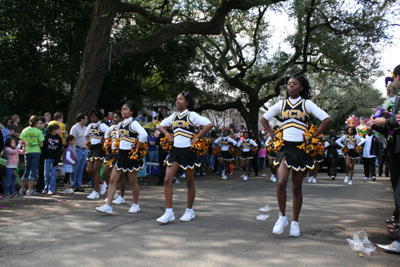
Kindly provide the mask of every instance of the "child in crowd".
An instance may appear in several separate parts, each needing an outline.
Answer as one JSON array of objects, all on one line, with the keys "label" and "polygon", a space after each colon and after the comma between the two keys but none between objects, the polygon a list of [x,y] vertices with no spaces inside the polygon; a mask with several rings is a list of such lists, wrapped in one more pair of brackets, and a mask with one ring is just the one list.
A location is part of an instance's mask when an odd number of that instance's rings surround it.
[{"label": "child in crowd", "polygon": [[[25,152],[24,142],[21,139],[19,142],[19,147],[16,146],[16,140],[13,138],[7,138],[5,144],[5,154],[7,158],[6,171],[6,177],[4,191],[4,197],[7,198],[14,197],[18,197],[18,193],[15,192],[15,186],[14,188],[15,181],[16,175],[15,177],[14,172],[18,166],[19,158],[18,154],[19,155],[23,155]],[[24,149],[20,149],[21,146]]]},{"label": "child in crowd", "polygon": [[59,125],[54,123],[48,126],[48,133],[45,138],[44,143],[43,149],[43,153],[45,160],[45,187],[42,192],[42,194],[46,194],[53,195],[56,189],[56,181],[57,167],[61,157],[62,151],[62,145],[63,141],[59,134],[60,134],[61,130]]},{"label": "child in crowd", "polygon": [[66,148],[64,153],[62,170],[65,174],[64,179],[64,188],[63,193],[66,194],[73,194],[74,192],[70,189],[69,188],[69,182],[71,174],[73,171],[76,159],[76,156],[73,148],[75,143],[75,137],[72,135],[67,135],[66,139],[66,144],[65,146]]}]

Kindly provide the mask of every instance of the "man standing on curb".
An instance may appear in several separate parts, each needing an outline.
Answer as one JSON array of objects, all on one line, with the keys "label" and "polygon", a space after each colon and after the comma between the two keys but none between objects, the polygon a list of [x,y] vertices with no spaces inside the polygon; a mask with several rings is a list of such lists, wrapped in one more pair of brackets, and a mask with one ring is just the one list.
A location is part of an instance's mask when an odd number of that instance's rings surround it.
[{"label": "man standing on curb", "polygon": [[77,116],[77,122],[71,129],[69,133],[75,137],[75,151],[77,158],[76,162],[74,166],[74,170],[71,176],[71,187],[75,187],[74,192],[84,192],[84,189],[81,188],[82,184],[82,177],[83,173],[86,163],[86,158],[88,154],[88,151],[86,147],[86,139],[85,134],[86,130],[86,126],[88,119],[85,114],[82,113]]}]

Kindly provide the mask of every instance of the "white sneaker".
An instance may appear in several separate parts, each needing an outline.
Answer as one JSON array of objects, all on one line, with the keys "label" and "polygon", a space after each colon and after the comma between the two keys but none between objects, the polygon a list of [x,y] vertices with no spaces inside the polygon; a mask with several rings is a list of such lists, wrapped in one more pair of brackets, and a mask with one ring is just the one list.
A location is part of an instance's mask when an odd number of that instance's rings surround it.
[{"label": "white sneaker", "polygon": [[107,204],[104,204],[104,205],[100,207],[96,207],[96,211],[104,213],[111,214],[113,213],[113,208]]},{"label": "white sneaker", "polygon": [[193,211],[194,210],[190,211],[189,209],[186,209],[184,214],[180,219],[180,221],[185,222],[187,222],[193,219],[194,217],[195,219],[195,215]]},{"label": "white sneaker", "polygon": [[[117,199],[120,195],[119,195],[116,191],[113,197],[113,200]],[[105,201],[106,203],[108,200],[108,198],[106,198]]]},{"label": "white sneaker", "polygon": [[247,175],[241,175],[241,177],[245,177]]},{"label": "white sneaker", "polygon": [[140,208],[138,204],[133,203],[131,206],[131,207],[128,212],[129,213],[136,213],[140,211]]},{"label": "white sneaker", "polygon": [[349,180],[348,185],[352,185],[352,180]]},{"label": "white sneaker", "polygon": [[273,173],[270,178],[272,182],[275,178],[275,175]]},{"label": "white sneaker", "polygon": [[273,228],[273,233],[277,234],[281,234],[284,230],[284,226],[285,228],[288,224],[288,221],[286,216],[282,216],[281,212],[280,214],[279,212],[279,218],[276,222]]},{"label": "white sneaker", "polygon": [[68,188],[64,190],[63,189],[63,194],[73,194],[74,192]]},{"label": "white sneaker", "polygon": [[247,181],[248,179],[247,175],[246,177],[245,175],[243,178],[243,181]]},{"label": "white sneaker", "polygon": [[289,235],[289,236],[296,237],[300,235],[300,232],[299,223],[295,221],[292,221],[290,230]]},{"label": "white sneaker", "polygon": [[375,175],[374,177],[373,175],[371,178],[371,181],[375,181],[376,179]]},{"label": "white sneaker", "polygon": [[185,178],[185,173],[181,175],[180,178]]},{"label": "white sneaker", "polygon": [[112,201],[114,202],[111,203],[118,205],[124,203],[125,203],[125,199],[121,196],[118,196],[118,198]]},{"label": "white sneaker", "polygon": [[349,176],[346,176],[344,180],[344,183],[348,183],[349,179]]},{"label": "white sneaker", "polygon": [[93,190],[91,194],[86,197],[89,199],[95,199],[99,198],[99,193],[95,191],[94,192]]},{"label": "white sneaker", "polygon": [[308,180],[308,183],[312,183],[313,179],[313,176],[310,176]]},{"label": "white sneaker", "polygon": [[106,191],[108,186],[106,182],[104,180],[104,183],[100,185],[100,194],[103,195]]},{"label": "white sneaker", "polygon": [[367,181],[368,179],[368,177],[364,177],[364,181]]},{"label": "white sneaker", "polygon": [[272,180],[272,182],[276,182],[277,181],[275,176]]},{"label": "white sneaker", "polygon": [[223,180],[227,180],[227,176],[225,175],[223,175],[222,178]]},{"label": "white sneaker", "polygon": [[313,178],[312,183],[316,184],[316,180],[317,182],[316,178]]},{"label": "white sneaker", "polygon": [[168,212],[166,211],[163,215],[156,220],[158,222],[162,224],[165,224],[171,222],[175,220],[175,217],[173,212]]},{"label": "white sneaker", "polygon": [[180,183],[179,179],[176,179],[175,182],[175,184],[180,184]]},{"label": "white sneaker", "polygon": [[221,174],[223,176],[225,176],[225,170],[223,170]]}]

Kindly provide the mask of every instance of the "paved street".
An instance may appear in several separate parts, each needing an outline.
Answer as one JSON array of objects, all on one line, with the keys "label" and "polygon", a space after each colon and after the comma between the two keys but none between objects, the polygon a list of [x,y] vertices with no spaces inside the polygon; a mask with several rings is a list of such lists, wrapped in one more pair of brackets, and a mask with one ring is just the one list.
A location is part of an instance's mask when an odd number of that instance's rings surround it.
[{"label": "paved street", "polygon": [[[85,200],[90,190],[70,196],[60,194],[56,196],[22,197],[16,199],[0,200],[0,224],[0,259],[3,266],[394,266],[399,264],[399,255],[386,253],[378,248],[371,256],[360,257],[358,253],[351,250],[346,240],[359,230],[365,230],[372,242],[387,244],[385,219],[389,217],[393,209],[393,195],[388,178],[384,177],[374,181],[363,181],[362,166],[357,164],[353,187],[343,183],[344,174],[340,173],[335,181],[328,180],[325,172],[319,172],[317,184],[303,183],[304,202],[300,218],[301,237],[289,237],[290,223],[281,236],[272,234],[272,228],[279,215],[275,191],[276,185],[264,177],[251,176],[245,183],[239,176],[243,173],[238,170],[225,181],[209,170],[205,177],[196,177],[197,195],[194,208],[196,217],[192,222],[178,222],[186,206],[186,185],[181,178],[181,184],[174,184],[174,208],[176,222],[166,225],[160,225],[154,220],[163,214],[164,206],[163,187],[155,185],[157,179],[153,177],[142,182],[139,203],[142,211],[134,215],[127,213],[132,199],[131,191],[127,191],[127,203],[114,207],[114,215],[105,215],[95,211],[95,207],[104,204],[105,195],[94,201]],[[287,210],[288,220],[292,219],[292,195],[289,184]],[[256,216],[260,214],[271,215],[266,221],[257,221]],[[257,211],[261,206],[270,205],[273,209],[268,212]]]}]

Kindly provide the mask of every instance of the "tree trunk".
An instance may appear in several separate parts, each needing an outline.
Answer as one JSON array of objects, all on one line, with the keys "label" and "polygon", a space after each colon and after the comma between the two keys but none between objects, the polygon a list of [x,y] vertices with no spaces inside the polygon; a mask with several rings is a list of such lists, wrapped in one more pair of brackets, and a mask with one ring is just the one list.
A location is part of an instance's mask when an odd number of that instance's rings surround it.
[{"label": "tree trunk", "polygon": [[79,78],[75,87],[70,109],[68,114],[67,123],[68,130],[75,124],[77,115],[80,113],[87,113],[96,106],[104,80],[104,78],[109,66],[110,38],[111,31],[116,13],[116,8],[120,1],[118,0],[100,0],[96,2],[94,10],[92,21],[85,48],[81,66]]}]

